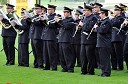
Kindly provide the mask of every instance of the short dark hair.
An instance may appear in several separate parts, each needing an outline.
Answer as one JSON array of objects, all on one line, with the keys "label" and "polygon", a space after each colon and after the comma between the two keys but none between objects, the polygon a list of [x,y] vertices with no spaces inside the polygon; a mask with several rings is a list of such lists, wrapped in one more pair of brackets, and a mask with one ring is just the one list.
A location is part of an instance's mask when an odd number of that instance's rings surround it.
[{"label": "short dark hair", "polygon": [[103,12],[101,13],[106,15],[104,16],[108,16],[108,12]]}]

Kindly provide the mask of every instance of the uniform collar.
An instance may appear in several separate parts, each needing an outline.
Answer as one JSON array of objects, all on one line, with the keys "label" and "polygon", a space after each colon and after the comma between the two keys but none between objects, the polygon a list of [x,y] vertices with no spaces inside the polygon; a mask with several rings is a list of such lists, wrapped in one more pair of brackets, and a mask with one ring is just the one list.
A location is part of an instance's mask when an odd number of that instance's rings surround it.
[{"label": "uniform collar", "polygon": [[92,14],[88,16],[85,17],[87,18],[91,17],[93,14]]},{"label": "uniform collar", "polygon": [[109,18],[107,17],[106,17],[101,20],[105,20]]}]

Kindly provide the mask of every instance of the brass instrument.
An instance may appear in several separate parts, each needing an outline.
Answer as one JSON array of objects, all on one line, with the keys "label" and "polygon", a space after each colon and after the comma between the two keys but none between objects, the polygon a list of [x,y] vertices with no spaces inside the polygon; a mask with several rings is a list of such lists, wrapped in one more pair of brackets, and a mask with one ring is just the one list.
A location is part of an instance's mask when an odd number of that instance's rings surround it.
[{"label": "brass instrument", "polygon": [[[3,18],[8,20],[10,23],[10,20],[2,9],[2,6],[0,6],[1,17],[3,17]],[[5,24],[0,21],[0,24],[6,29],[8,29],[12,26],[9,24]]]},{"label": "brass instrument", "polygon": [[[12,12],[14,20],[15,21],[17,25],[22,26],[22,24],[15,12],[15,11]],[[16,29],[15,27],[14,27],[15,31],[19,34],[21,34],[25,31],[23,30]]]},{"label": "brass instrument", "polygon": [[[30,12],[25,9],[23,7],[21,10],[23,11],[28,18],[32,18],[33,17],[31,13],[28,13]],[[29,11],[31,12],[35,11],[33,10]]]},{"label": "brass instrument", "polygon": [[50,20],[46,23],[48,24],[52,23],[53,24],[57,22],[56,19],[62,20],[62,17],[54,16],[56,17],[52,20]]},{"label": "brass instrument", "polygon": [[41,14],[43,15],[39,15],[39,16],[32,19],[32,22],[37,21],[41,20],[40,19],[40,17],[44,17],[45,20],[48,20],[48,18],[46,14]]}]

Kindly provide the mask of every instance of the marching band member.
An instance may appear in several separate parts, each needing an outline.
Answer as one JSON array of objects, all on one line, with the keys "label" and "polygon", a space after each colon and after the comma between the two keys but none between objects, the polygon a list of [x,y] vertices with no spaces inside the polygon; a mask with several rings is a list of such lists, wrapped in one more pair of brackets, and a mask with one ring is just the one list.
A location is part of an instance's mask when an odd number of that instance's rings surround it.
[{"label": "marching band member", "polygon": [[[93,10],[93,14],[98,18],[96,19],[100,19],[100,15],[99,17],[100,13],[100,10],[103,5],[99,3],[94,3]],[[96,55],[95,62],[96,60],[95,68],[100,68],[100,64],[99,55],[98,48],[96,48]]]},{"label": "marching band member", "polygon": [[73,10],[67,7],[64,7],[64,12],[63,10],[64,14],[64,19],[62,20],[57,19],[56,21],[57,21],[59,26],[61,26],[59,33],[58,39],[59,45],[59,54],[60,58],[59,56],[60,60],[60,63],[62,68],[62,72],[66,72],[73,73],[74,71],[73,58],[74,54],[73,56],[74,53],[72,49],[72,45],[71,42],[72,44],[73,28],[75,27],[73,18],[71,17],[71,13]]},{"label": "marching band member", "polygon": [[94,6],[93,10],[94,16],[95,14],[98,19],[100,18],[99,14],[100,16],[100,10],[102,6],[103,8],[103,5],[99,3],[94,3],[94,4],[93,8]]},{"label": "marching band member", "polygon": [[127,6],[121,3],[119,4],[120,8],[122,8],[123,9],[122,14],[123,17],[125,18],[125,16],[126,18],[125,13]]},{"label": "marching band member", "polygon": [[99,52],[100,64],[101,66],[102,74],[98,76],[105,77],[109,77],[111,75],[111,71],[110,58],[110,54],[111,50],[110,52],[111,48],[111,32],[112,26],[111,22],[112,23],[108,16],[108,12],[109,10],[102,8],[101,9],[100,18],[102,19],[97,23],[98,24],[93,27],[96,28],[97,34],[97,43],[96,47],[98,47]]},{"label": "marching band member", "polygon": [[[81,74],[83,75],[87,74],[89,75],[93,75],[95,74],[94,70],[95,66],[95,57],[96,41],[96,32],[92,32],[93,27],[96,22],[97,22],[97,17],[96,19],[95,15],[92,14],[92,7],[88,5],[86,5],[85,4],[84,9],[85,19],[84,17],[83,21],[81,21],[83,25],[82,26],[81,42],[81,52],[80,56],[81,60]],[[89,37],[90,32],[91,34]]]},{"label": "marching band member", "polygon": [[[74,67],[77,61],[77,65],[75,66],[80,67],[81,67],[80,58],[80,54],[81,40],[81,30],[78,30],[74,29],[73,32],[74,36],[73,34],[73,38],[72,41],[73,39],[72,43],[74,51],[74,57],[73,62],[74,60]],[[80,18],[81,15],[83,15],[83,11],[80,10],[83,10],[83,7],[80,6],[79,5],[77,10],[76,8],[75,19],[76,17],[75,22],[76,24],[80,24],[79,23],[81,19]]]},{"label": "marching band member", "polygon": [[26,16],[24,12],[21,12],[22,19],[21,22],[22,26],[20,25],[15,25],[15,29],[16,28],[20,31],[22,32],[19,32],[18,39],[18,63],[19,65],[17,66],[22,66],[29,67],[29,45],[28,47],[29,41],[29,31],[31,23],[30,17],[29,19],[27,16],[27,14]]},{"label": "marching band member", "polygon": [[45,17],[41,15],[44,15],[45,11],[46,13],[46,8],[44,6],[37,4],[35,4],[35,10],[36,14],[32,19],[32,23],[30,28],[29,37],[31,39],[32,49],[34,56],[34,68],[37,68],[42,69],[44,67],[43,64],[43,42],[41,38],[43,30],[46,26],[46,17],[45,19],[46,15]]},{"label": "marching band member", "polygon": [[[120,32],[115,29],[112,29],[112,39],[111,37],[112,45],[112,53],[111,57],[112,67],[113,70],[117,70],[117,66],[118,68],[118,70],[123,70],[124,66],[123,68],[123,43],[124,45],[123,40],[124,36],[123,32],[117,33]],[[118,29],[122,28],[121,27],[122,22],[123,24],[124,18],[121,14],[123,9],[117,5],[115,5],[114,14],[115,17],[111,20],[112,22],[112,26],[117,28]]]},{"label": "marching band member", "polygon": [[55,10],[56,10],[56,6],[48,4],[48,10],[47,8],[48,12],[48,20],[49,24],[47,26],[44,30],[42,34],[43,44],[43,54],[45,55],[42,55],[46,57],[44,57],[45,59],[45,68],[42,70],[50,70],[50,66],[52,70],[55,71],[57,70],[57,61],[58,63],[57,56],[57,43],[56,45],[57,39],[56,40],[57,33],[57,29],[55,25],[55,21],[54,23],[56,15]]},{"label": "marching band member", "polygon": [[[124,46],[123,53],[125,59],[126,65],[126,69],[127,69],[126,73],[128,73],[128,19],[125,19],[123,23],[123,25],[122,29],[125,31],[127,31],[126,34],[126,38]],[[128,18],[128,17],[127,16],[127,18]]]},{"label": "marching band member", "polygon": [[[16,36],[17,34],[13,27],[11,25],[9,21],[9,20],[8,20],[4,18],[1,18],[0,16],[0,20],[5,26],[6,27],[2,27],[2,34],[1,34],[3,38],[3,47],[6,57],[7,60],[6,65],[14,65],[15,63],[15,46],[14,48]],[[15,6],[10,4],[6,4],[6,9],[8,14],[7,15],[7,16],[10,20],[11,17],[11,12],[15,10],[14,9]],[[4,28],[7,27],[9,28]]]}]

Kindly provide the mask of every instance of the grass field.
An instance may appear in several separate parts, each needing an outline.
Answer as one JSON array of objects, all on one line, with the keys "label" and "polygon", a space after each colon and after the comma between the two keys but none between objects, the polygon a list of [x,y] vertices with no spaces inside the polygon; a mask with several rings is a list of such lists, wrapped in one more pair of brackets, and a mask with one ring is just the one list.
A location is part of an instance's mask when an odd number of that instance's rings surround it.
[{"label": "grass field", "polygon": [[[80,75],[80,68],[75,68],[75,73],[67,73],[61,72],[61,68],[62,67],[58,66],[58,71],[44,71],[40,69],[37,69],[33,68],[33,56],[34,55],[30,54],[30,67],[26,68],[24,67],[19,67],[17,63],[17,50],[16,53],[16,65],[12,66],[4,66],[5,62],[6,62],[4,52],[0,52],[0,84],[128,84],[128,73],[125,73],[126,69],[123,71],[112,71],[112,76],[108,78],[103,78],[96,76],[101,73],[101,71],[96,69],[96,75],[92,76],[86,75]],[[2,40],[0,36],[0,50],[2,47]],[[17,48],[17,44],[16,42],[16,46]]]}]

